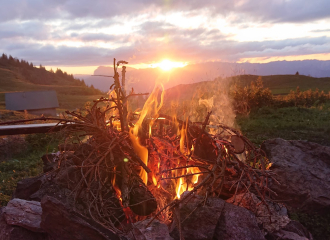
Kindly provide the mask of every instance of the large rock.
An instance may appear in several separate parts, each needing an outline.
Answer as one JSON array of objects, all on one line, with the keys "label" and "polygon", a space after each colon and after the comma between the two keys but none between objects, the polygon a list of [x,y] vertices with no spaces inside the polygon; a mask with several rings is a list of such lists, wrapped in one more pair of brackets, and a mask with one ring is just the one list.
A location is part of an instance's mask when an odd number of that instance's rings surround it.
[{"label": "large rock", "polygon": [[[146,227],[150,220],[150,218],[145,219],[134,224],[135,228],[137,228],[146,240],[156,240],[154,239],[161,240],[173,240],[173,238],[169,235],[169,231],[167,225],[163,223],[156,219],[152,221],[152,223],[147,227]],[[134,238],[133,236],[133,238],[131,237],[133,240]]]},{"label": "large rock", "polygon": [[3,240],[50,240],[50,239],[47,234],[38,232],[33,232],[24,228],[19,226],[11,225],[7,224],[3,215],[3,211],[5,207],[3,207],[0,211],[0,239]]},{"label": "large rock", "polygon": [[118,240],[120,239],[116,234],[109,230],[105,228],[96,222],[86,218],[66,206],[61,202],[54,198],[49,196],[45,196],[41,201],[42,211],[42,218],[41,225],[42,229],[46,231],[53,240],[87,240],[91,239],[96,240]]},{"label": "large rock", "polygon": [[265,141],[262,145],[262,148],[266,153],[272,165],[270,169],[277,175],[276,178],[282,185],[279,185],[272,181],[270,183],[270,188],[278,194],[278,199],[283,201],[289,207],[307,212],[319,211],[323,211],[330,208],[330,147],[320,145],[315,143],[304,141],[288,141],[278,138]]},{"label": "large rock", "polygon": [[249,211],[244,208],[236,206],[232,204],[226,203],[222,214],[218,221],[217,228],[216,228],[213,240],[215,239],[224,240],[265,240],[264,236],[262,232],[259,228],[255,216]]},{"label": "large rock", "polygon": [[46,181],[47,181],[47,174],[39,176],[36,177],[28,178],[22,180],[17,183],[17,186],[13,195],[13,198],[18,198],[28,200],[30,200],[30,196],[39,190],[42,184]]},{"label": "large rock", "polygon": [[[265,239],[261,231],[258,226],[255,216],[250,212],[244,208],[230,204],[219,198],[208,198],[206,202],[203,201],[203,197],[194,195],[192,199],[183,204],[180,208],[180,214],[178,214],[182,223],[181,228],[184,239],[195,240],[213,240],[217,239],[228,240],[263,240]],[[175,239],[180,239],[179,233],[177,225],[177,221],[173,221],[173,229],[170,234]]]},{"label": "large rock", "polygon": [[268,239],[285,240],[294,239],[298,240],[299,239],[312,240],[313,238],[309,232],[303,225],[298,222],[290,220],[287,214],[287,211],[283,204],[280,204],[269,201],[267,201],[267,206],[255,195],[252,193],[247,193],[245,194],[240,194],[235,197],[226,200],[226,201],[235,205],[243,207],[247,209],[253,213],[256,217],[259,226],[262,226],[264,233]]},{"label": "large rock", "polygon": [[7,206],[5,207],[3,211],[3,215],[7,223],[7,224],[20,226],[29,230],[36,232],[43,232],[43,231],[40,226],[41,220],[42,209],[41,208],[40,202],[32,201],[28,201],[20,199],[15,198],[8,202]]}]

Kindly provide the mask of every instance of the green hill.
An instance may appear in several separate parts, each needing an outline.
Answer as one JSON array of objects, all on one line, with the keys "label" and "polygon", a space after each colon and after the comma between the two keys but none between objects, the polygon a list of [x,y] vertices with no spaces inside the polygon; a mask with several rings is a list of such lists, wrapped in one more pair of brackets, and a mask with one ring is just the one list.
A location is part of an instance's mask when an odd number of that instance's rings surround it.
[{"label": "green hill", "polygon": [[[225,90],[229,90],[230,86],[236,83],[241,86],[246,86],[250,85],[252,81],[256,81],[259,76],[255,75],[241,75],[223,79],[218,78],[212,81],[208,81],[195,83],[191,84],[182,84],[171,88],[166,90],[165,97],[165,101],[177,101],[188,100],[194,98],[206,98],[210,97],[216,93],[219,89]],[[269,88],[274,95],[284,95],[288,94],[292,90],[296,90],[298,85],[301,91],[305,91],[310,89],[315,90],[317,87],[320,91],[324,91],[326,93],[330,92],[330,77],[321,78],[317,78],[301,75],[272,75],[268,76],[262,76],[263,85],[265,88]]]},{"label": "green hill", "polygon": [[[272,75],[268,76],[262,76],[263,86],[270,89],[274,95],[279,94],[283,95],[288,93],[292,90],[296,90],[298,85],[301,91],[305,91],[310,89],[315,90],[317,87],[320,91],[329,92],[330,90],[330,77],[318,78],[302,75]],[[239,84],[244,85],[242,86],[249,85],[253,81],[257,80],[259,76],[255,75],[242,75],[236,76],[231,78],[231,80],[235,81]]]},{"label": "green hill", "polygon": [[71,75],[58,69],[55,72],[51,71],[47,71],[43,66],[36,67],[31,63],[24,60],[19,60],[7,55],[3,54],[0,58],[0,109],[5,109],[5,93],[21,91],[56,90],[60,106],[59,111],[62,111],[66,109],[73,109],[83,107],[85,102],[98,98],[102,95],[105,95],[101,91],[92,87],[87,87],[83,80],[76,79]]}]

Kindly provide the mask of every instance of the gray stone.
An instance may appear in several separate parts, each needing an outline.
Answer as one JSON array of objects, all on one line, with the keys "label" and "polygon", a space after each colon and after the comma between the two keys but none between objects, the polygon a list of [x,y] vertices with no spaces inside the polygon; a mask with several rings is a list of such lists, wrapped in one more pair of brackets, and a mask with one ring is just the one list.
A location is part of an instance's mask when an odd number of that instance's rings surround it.
[{"label": "gray stone", "polygon": [[3,216],[3,212],[2,212],[5,207],[3,207],[0,211],[0,239],[3,240],[50,240],[50,239],[47,234],[38,232],[33,232],[19,226],[11,225],[7,224]]},{"label": "gray stone", "polygon": [[8,202],[7,206],[4,208],[3,213],[4,219],[6,220],[7,224],[12,225],[20,226],[29,230],[36,232],[43,232],[43,231],[40,226],[41,220],[42,209],[41,208],[40,202],[33,201],[29,201],[15,198]]},{"label": "gray stone", "polygon": [[323,211],[330,208],[330,147],[320,145],[315,143],[304,141],[288,141],[278,138],[265,141],[262,145],[262,148],[266,153],[272,165],[270,169],[276,174],[276,178],[282,185],[277,185],[274,181],[270,181],[270,188],[278,194],[278,199],[283,201],[287,205],[292,208],[306,212]]},{"label": "gray stone", "polygon": [[173,238],[169,235],[169,231],[167,226],[163,223],[156,219],[146,228],[146,225],[149,223],[150,219],[150,218],[147,219],[143,221],[140,221],[134,224],[136,228],[138,228],[143,235],[146,240],[173,240]]}]

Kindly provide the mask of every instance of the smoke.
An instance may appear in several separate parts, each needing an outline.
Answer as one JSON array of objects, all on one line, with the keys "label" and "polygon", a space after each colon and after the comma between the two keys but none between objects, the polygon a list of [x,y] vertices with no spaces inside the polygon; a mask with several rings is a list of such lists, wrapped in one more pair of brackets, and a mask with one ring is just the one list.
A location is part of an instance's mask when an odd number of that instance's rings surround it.
[{"label": "smoke", "polygon": [[[215,125],[220,123],[233,127],[235,122],[236,115],[233,109],[232,101],[229,96],[229,84],[228,80],[224,79],[217,79],[208,84],[208,89],[204,89],[204,96],[198,99],[199,106],[204,106],[207,112],[213,111],[210,117],[210,125]],[[211,96],[208,99],[207,96]]]}]

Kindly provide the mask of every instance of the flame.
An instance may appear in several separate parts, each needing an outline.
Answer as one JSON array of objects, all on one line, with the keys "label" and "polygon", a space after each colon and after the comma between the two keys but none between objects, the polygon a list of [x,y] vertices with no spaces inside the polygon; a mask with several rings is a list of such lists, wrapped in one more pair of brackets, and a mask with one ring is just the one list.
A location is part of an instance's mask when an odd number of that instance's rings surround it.
[{"label": "flame", "polygon": [[[197,175],[193,175],[192,178],[192,183],[195,184],[198,182],[198,177],[199,179],[200,174],[196,174]],[[188,169],[192,172],[191,173],[195,174],[194,173],[199,173],[200,171],[198,167],[193,167]]]},{"label": "flame", "polygon": [[[121,195],[121,191],[116,185],[116,173],[115,175],[114,173],[113,178],[111,181],[113,187],[116,193],[116,194],[120,201],[122,201]],[[116,172],[116,167],[114,167],[114,172]]]},{"label": "flame", "polygon": [[[108,116],[118,116],[119,114],[118,109],[116,108],[112,108],[114,109],[111,109],[107,115]],[[108,96],[109,94],[109,99],[117,99],[117,95],[115,91],[115,90],[110,91],[109,89]],[[111,101],[110,102],[110,107],[114,107],[116,105],[115,102]]]},{"label": "flame", "polygon": [[[180,195],[185,191],[186,187],[186,183],[183,182],[183,178],[179,178],[177,181],[176,188],[176,198],[179,199],[180,199]],[[182,175],[186,174],[185,173],[185,169],[182,169],[181,174]]]},{"label": "flame", "polygon": [[[134,151],[137,153],[140,158],[144,163],[146,166],[148,162],[148,149],[142,145],[141,145],[138,137],[136,136],[130,131],[129,134],[130,138],[132,142]],[[147,177],[147,172],[142,168],[141,167],[140,176],[141,178],[145,184],[147,184],[148,176]]]},{"label": "flame", "polygon": [[180,149],[181,153],[185,154],[186,153],[184,143],[185,145],[185,141],[186,131],[187,130],[183,125],[181,130],[180,145]]},{"label": "flame", "polygon": [[112,123],[114,127],[115,128],[120,131],[121,129],[121,125],[120,121],[115,121]]},{"label": "flame", "polygon": [[154,185],[157,186],[158,185],[157,180],[154,175],[153,173],[152,175],[152,180]]},{"label": "flame", "polygon": [[[158,115],[158,111],[159,111],[163,104],[163,100],[164,94],[165,93],[164,88],[162,84],[160,84],[161,88],[158,86],[156,86],[145,103],[140,113],[140,116],[134,127],[133,127],[129,133],[133,146],[134,150],[145,164],[146,166],[148,163],[148,149],[142,145],[139,141],[138,134],[139,130],[141,127],[144,120],[148,113],[150,114],[154,114],[154,116],[151,121],[149,125],[149,137],[151,134],[151,128],[154,121],[153,119],[157,119]],[[145,170],[141,168],[140,176],[144,183],[147,184],[148,178],[148,176]],[[162,90],[161,99],[160,103],[158,105],[158,94],[160,90]]]},{"label": "flame", "polygon": [[[136,137],[138,134],[138,130],[141,128],[142,124],[143,121],[148,113],[154,114],[154,115],[153,119],[157,119],[158,115],[158,111],[159,111],[163,104],[163,100],[164,94],[165,93],[164,88],[162,84],[160,84],[160,87],[156,85],[153,91],[145,103],[142,110],[141,109],[140,117],[136,123],[133,129],[133,133]],[[158,94],[160,90],[162,90],[161,99],[160,103],[158,105]],[[152,121],[151,125],[152,125],[154,121]]]},{"label": "flame", "polygon": [[172,120],[174,124],[174,126],[177,131],[177,135],[180,135],[179,122],[178,123],[176,115],[175,113],[172,117]]},{"label": "flame", "polygon": [[180,149],[181,153],[185,154],[189,154],[189,149],[186,149],[185,145],[185,141],[187,137],[187,131],[188,121],[188,117],[186,120],[186,123],[184,124],[183,125],[180,132],[181,135],[180,140]]},{"label": "flame", "polygon": [[[192,191],[194,188],[194,184],[196,184],[200,175],[201,174],[195,174],[197,175],[192,175],[191,180],[192,181],[188,184],[185,180],[185,178],[179,178],[176,182],[176,199],[180,199],[180,195],[185,191]],[[181,174],[179,175],[178,174],[179,171],[177,171],[177,176],[185,175],[188,174],[192,174],[199,173],[200,171],[198,167],[192,167],[190,168],[181,170]]]}]

